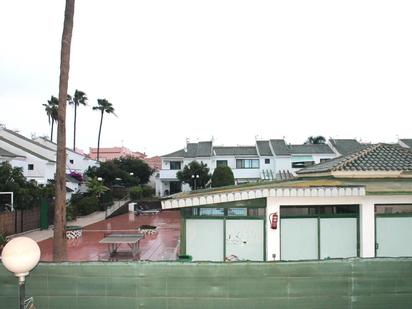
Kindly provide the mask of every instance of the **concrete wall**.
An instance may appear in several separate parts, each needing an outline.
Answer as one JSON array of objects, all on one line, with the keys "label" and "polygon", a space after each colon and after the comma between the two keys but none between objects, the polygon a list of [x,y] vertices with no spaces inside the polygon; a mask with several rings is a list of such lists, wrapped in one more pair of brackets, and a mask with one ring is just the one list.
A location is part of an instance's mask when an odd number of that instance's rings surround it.
[{"label": "concrete wall", "polygon": [[[140,263],[42,263],[31,273],[26,282],[26,295],[33,296],[36,308],[82,309],[107,308],[153,308],[157,309],[190,308],[294,308],[332,308],[336,309],[345,308],[409,308],[412,301],[412,259],[380,259],[370,260],[351,259],[339,261],[270,263]],[[0,265],[0,308],[17,308],[18,295],[17,279]]]}]

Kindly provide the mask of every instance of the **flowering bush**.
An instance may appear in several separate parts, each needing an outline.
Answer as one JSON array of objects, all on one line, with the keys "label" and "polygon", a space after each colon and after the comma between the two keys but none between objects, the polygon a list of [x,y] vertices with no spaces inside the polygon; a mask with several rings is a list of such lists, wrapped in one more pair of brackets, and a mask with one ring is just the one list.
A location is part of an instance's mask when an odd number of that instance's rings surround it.
[{"label": "flowering bush", "polygon": [[67,175],[77,180],[81,183],[84,181],[83,176],[79,173],[73,171],[71,172]]}]

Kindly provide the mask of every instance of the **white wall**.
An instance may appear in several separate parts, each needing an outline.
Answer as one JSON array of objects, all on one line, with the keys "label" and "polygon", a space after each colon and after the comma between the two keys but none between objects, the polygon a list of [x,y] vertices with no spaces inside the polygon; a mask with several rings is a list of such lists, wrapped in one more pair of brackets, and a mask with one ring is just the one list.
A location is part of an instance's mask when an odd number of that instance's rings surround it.
[{"label": "white wall", "polygon": [[291,166],[291,157],[289,156],[275,156],[275,162],[274,169],[275,167],[275,172],[278,173],[281,171],[287,171],[292,169]]},{"label": "white wall", "polygon": [[[53,179],[55,174],[56,166],[55,162],[50,162],[46,160],[42,159],[27,152],[6,142],[0,140],[0,147],[10,152],[26,158],[19,160],[12,160],[10,163],[15,167],[19,167],[23,168],[23,175],[29,180],[34,180],[41,184],[46,184],[48,179]],[[33,163],[33,170],[28,170],[28,165]]]}]

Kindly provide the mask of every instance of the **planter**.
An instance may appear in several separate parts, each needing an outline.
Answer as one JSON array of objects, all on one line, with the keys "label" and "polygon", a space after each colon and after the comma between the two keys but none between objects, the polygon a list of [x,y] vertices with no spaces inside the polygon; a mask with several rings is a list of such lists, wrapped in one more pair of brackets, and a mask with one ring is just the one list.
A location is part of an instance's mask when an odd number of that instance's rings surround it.
[{"label": "planter", "polygon": [[82,232],[83,228],[80,226],[66,226],[66,239],[77,239],[81,237],[82,236]]},{"label": "planter", "polygon": [[149,235],[157,233],[156,226],[146,225],[141,225],[138,229],[138,231],[147,235]]},{"label": "planter", "polygon": [[192,262],[192,256],[188,255],[179,255],[178,257],[178,261],[181,262]]}]

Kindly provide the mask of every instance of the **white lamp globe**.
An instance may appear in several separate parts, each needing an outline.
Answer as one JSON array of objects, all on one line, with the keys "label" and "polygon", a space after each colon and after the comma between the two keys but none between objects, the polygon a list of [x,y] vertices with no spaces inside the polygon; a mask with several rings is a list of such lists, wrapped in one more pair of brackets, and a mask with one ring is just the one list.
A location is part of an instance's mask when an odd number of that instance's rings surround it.
[{"label": "white lamp globe", "polygon": [[15,274],[20,280],[24,280],[24,278],[39,262],[41,253],[38,244],[33,240],[27,237],[17,237],[8,242],[3,249],[2,256],[2,262],[7,269]]}]

